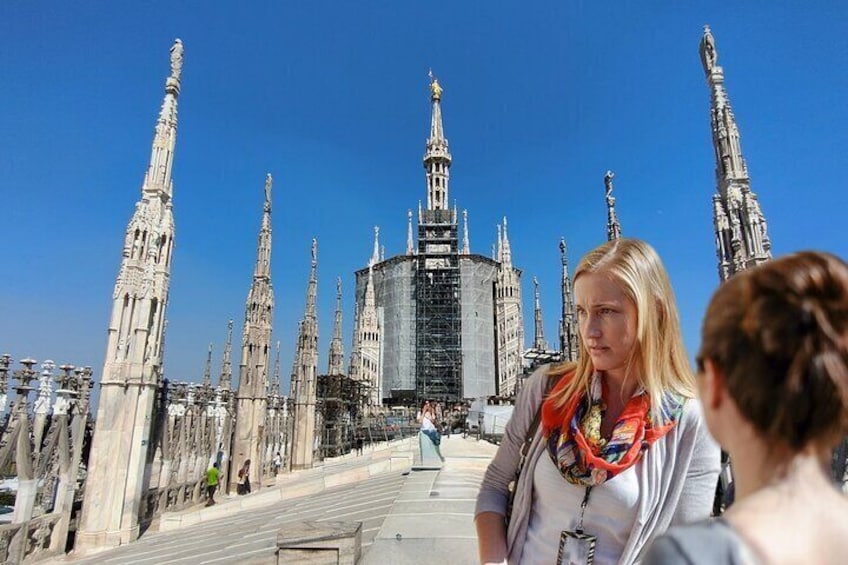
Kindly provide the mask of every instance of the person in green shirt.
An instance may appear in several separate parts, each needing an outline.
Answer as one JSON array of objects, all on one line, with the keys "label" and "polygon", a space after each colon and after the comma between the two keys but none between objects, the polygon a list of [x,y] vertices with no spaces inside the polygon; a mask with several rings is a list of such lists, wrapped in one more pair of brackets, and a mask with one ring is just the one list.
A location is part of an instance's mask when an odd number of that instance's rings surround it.
[{"label": "person in green shirt", "polygon": [[206,473],[207,485],[207,501],[206,506],[210,506],[215,504],[214,498],[214,494],[217,488],[219,481],[219,466],[218,462],[214,462],[212,467],[209,468]]}]

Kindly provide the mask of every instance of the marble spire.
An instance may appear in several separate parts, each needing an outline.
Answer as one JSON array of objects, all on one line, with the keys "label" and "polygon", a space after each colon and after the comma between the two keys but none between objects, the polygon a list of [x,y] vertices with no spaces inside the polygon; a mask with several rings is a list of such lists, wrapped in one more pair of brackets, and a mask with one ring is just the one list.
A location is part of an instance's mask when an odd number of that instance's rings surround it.
[{"label": "marble spire", "polygon": [[621,238],[621,227],[615,211],[615,206],[616,198],[612,196],[613,188],[613,184],[612,180],[616,174],[609,170],[604,174],[605,193],[605,197],[608,214],[607,233],[608,241]]},{"label": "marble spire", "polygon": [[468,215],[467,210],[463,210],[463,244],[462,253],[467,255],[470,254],[469,226],[468,223]]},{"label": "marble spire", "polygon": [[413,228],[413,218],[412,209],[408,210],[407,241],[407,247],[406,251],[407,255],[412,255],[415,251],[414,245]]},{"label": "marble spire", "polygon": [[[235,435],[232,457],[235,468],[241,467],[247,459],[251,460],[250,475],[251,483],[261,489],[261,474],[264,467],[264,438],[269,376],[272,369],[270,360],[273,316],[275,302],[270,270],[272,237],[271,230],[271,203],[272,177],[268,173],[265,178],[263,210],[257,242],[257,255],[252,282],[246,301],[238,384],[235,397]],[[229,477],[231,491],[235,490],[237,477],[233,472]]]},{"label": "marble spire", "polygon": [[211,342],[208,347],[206,362],[204,368],[203,380],[202,382],[205,387],[211,387],[211,374],[212,352],[213,346]]},{"label": "marble spire", "polygon": [[294,371],[295,381],[291,389],[296,392],[294,399],[294,423],[292,447],[292,469],[312,468],[314,461],[315,414],[317,391],[318,333],[317,308],[317,239],[313,238],[311,252],[311,264],[304,316],[300,321]]},{"label": "marble spire", "polygon": [[333,337],[331,341],[328,359],[328,374],[333,375],[343,374],[344,354],[342,336],[342,297],[341,278],[338,277],[336,283],[336,305],[334,317],[334,328]]},{"label": "marble spire", "polygon": [[[95,430],[82,510],[77,536],[77,548],[117,546],[135,540],[140,532],[140,509],[149,484],[149,475],[146,471],[157,390],[162,380],[165,316],[168,303],[170,275],[175,230],[172,209],[173,185],[172,177],[177,129],[177,102],[180,92],[184,49],[178,38],[170,49],[170,75],[166,78],[164,98],[155,128],[149,164],[142,183],[141,195],[126,231],[120,267],[113,293],[113,301]],[[120,419],[113,414],[124,414]]]},{"label": "marble spire", "polygon": [[228,322],[227,336],[224,349],[222,361],[222,368],[219,378],[218,387],[224,390],[230,390],[232,385],[232,372],[231,357],[232,341],[233,321],[231,318]]},{"label": "marble spire", "polygon": [[754,266],[771,258],[771,244],[767,231],[767,225],[756,195],[752,190],[745,160],[742,153],[740,134],[725,86],[723,68],[717,65],[718,54],[714,38],[709,27],[704,25],[704,33],[700,43],[701,60],[711,95],[710,120],[716,167],[715,171],[717,191],[713,197],[714,224],[719,276],[722,282],[741,270]]},{"label": "marble spire", "polygon": [[578,344],[575,308],[573,300],[572,283],[569,274],[567,255],[567,248],[565,239],[561,237],[559,245],[562,269],[561,281],[562,303],[562,309],[560,323],[560,349],[562,361],[577,361]]},{"label": "marble spire", "polygon": [[534,320],[535,324],[534,345],[534,349],[541,351],[547,350],[547,343],[544,336],[544,330],[541,305],[540,300],[539,280],[534,276],[533,280],[534,288]]}]

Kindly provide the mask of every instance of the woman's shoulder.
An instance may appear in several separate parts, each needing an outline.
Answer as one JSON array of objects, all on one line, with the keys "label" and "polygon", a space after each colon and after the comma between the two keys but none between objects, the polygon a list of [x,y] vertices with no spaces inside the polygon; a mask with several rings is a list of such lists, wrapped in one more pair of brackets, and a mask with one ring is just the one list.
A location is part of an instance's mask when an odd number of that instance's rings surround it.
[{"label": "woman's shoulder", "polygon": [[719,519],[714,519],[669,529],[666,533],[656,538],[649,548],[642,562],[646,565],[659,565],[685,563],[694,565],[720,563],[739,565],[750,562],[745,556],[750,554],[741,539],[726,521]]}]

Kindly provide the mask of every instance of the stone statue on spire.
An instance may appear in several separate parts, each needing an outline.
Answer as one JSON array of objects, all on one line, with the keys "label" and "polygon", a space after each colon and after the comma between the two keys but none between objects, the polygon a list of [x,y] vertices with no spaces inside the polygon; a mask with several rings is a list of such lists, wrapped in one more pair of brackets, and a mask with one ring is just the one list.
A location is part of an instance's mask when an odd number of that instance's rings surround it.
[{"label": "stone statue on spire", "polygon": [[701,42],[700,49],[701,60],[706,74],[710,74],[715,67],[717,62],[717,50],[716,50],[714,38],[708,25],[704,25],[704,35]]},{"label": "stone statue on spire", "polygon": [[266,180],[264,188],[265,196],[265,204],[266,208],[270,208],[271,203],[271,199],[272,183],[273,181],[271,173],[267,173]]},{"label": "stone statue on spire", "polygon": [[182,41],[178,38],[177,38],[170,50],[171,60],[171,76],[178,80],[180,79],[183,60],[183,55],[184,51]]}]

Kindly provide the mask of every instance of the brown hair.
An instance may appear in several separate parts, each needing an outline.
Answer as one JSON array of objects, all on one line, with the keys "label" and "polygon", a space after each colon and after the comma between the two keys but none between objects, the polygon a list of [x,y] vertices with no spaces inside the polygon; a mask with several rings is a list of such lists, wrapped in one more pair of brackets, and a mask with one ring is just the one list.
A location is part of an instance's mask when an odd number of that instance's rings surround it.
[{"label": "brown hair", "polygon": [[[639,239],[620,238],[605,243],[587,253],[580,261],[574,275],[575,282],[586,273],[603,273],[611,277],[637,308],[637,344],[627,363],[638,368],[640,383],[649,394],[653,407],[662,407],[662,393],[673,391],[687,398],[695,397],[695,383],[682,339],[678,313],[669,277],[656,251],[647,243]],[[564,374],[575,372],[572,380],[554,396],[557,406],[563,406],[573,395],[588,391],[591,377],[595,370],[580,335],[578,363],[567,363],[551,366],[550,374]],[[655,408],[652,413],[655,423],[662,423],[670,416]]]},{"label": "brown hair", "polygon": [[698,361],[709,359],[723,371],[728,391],[743,415],[765,439],[798,450],[812,443],[834,444],[848,431],[848,265],[836,256],[819,252],[800,252],[736,274],[713,295],[702,328],[702,346]]}]

